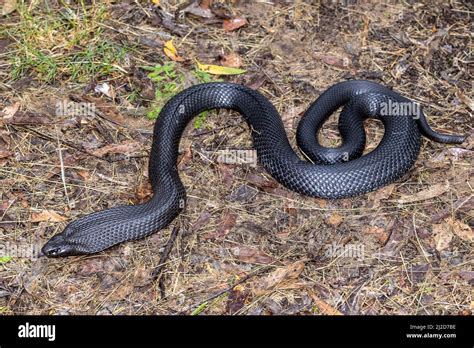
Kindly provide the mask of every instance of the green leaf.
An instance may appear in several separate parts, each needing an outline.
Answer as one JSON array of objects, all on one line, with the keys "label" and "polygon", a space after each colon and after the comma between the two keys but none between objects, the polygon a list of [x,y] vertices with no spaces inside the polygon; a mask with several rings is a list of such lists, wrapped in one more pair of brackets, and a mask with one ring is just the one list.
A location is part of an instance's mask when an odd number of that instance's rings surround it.
[{"label": "green leaf", "polygon": [[198,61],[196,61],[198,70],[214,75],[232,75],[241,74],[246,72],[246,70],[235,68],[221,66],[215,65],[202,64]]},{"label": "green leaf", "polygon": [[10,256],[4,256],[0,257],[0,264],[3,264],[8,262],[12,260],[13,258]]},{"label": "green leaf", "polygon": [[200,304],[191,314],[192,315],[198,315],[205,310],[208,304],[208,302],[204,302]]}]

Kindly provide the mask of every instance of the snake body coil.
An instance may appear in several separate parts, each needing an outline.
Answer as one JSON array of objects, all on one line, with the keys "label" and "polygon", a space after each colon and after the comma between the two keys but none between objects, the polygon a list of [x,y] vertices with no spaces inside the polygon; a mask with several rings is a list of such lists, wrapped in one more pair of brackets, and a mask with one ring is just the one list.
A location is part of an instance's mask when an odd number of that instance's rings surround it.
[{"label": "snake body coil", "polygon": [[[253,140],[260,163],[272,177],[289,189],[305,195],[330,199],[348,197],[369,192],[400,178],[415,163],[420,147],[420,133],[433,140],[444,143],[460,143],[465,139],[460,136],[438,134],[431,129],[422,113],[405,115],[386,115],[381,108],[391,103],[411,103],[408,99],[374,82],[354,80],[336,84],[323,93],[307,110],[298,126],[297,133],[297,144],[312,163],[302,160],[293,150],[287,138],[280,115],[269,101],[259,93],[243,86],[229,83],[212,83],[197,85],[183,91],[171,99],[162,110],[155,124],[149,167],[149,176],[154,192],[152,199],[144,204],[117,207],[93,213],[70,223],[63,232],[50,239],[42,249],[43,254],[52,257],[95,253],[123,242],[140,239],[166,227],[184,208],[185,191],[178,174],[176,165],[178,157],[179,142],[186,125],[196,115],[206,110],[220,108],[232,109],[241,113],[251,128]],[[339,129],[343,142],[339,148],[324,148],[318,144],[317,133],[327,118],[341,106],[344,106],[339,119]],[[365,146],[364,118],[377,118],[384,123],[385,133],[378,147],[368,154],[361,156]]]}]

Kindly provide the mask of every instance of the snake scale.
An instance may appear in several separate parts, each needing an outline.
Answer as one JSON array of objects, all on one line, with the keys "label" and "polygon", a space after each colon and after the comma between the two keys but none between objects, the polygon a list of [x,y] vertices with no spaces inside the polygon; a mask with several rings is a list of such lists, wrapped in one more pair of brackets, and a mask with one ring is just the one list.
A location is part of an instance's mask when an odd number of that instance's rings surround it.
[{"label": "snake scale", "polygon": [[[222,108],[235,110],[241,114],[249,125],[259,161],[265,170],[275,179],[287,188],[304,195],[329,199],[343,198],[367,193],[398,179],[411,168],[418,156],[422,135],[432,140],[443,143],[462,143],[464,136],[438,134],[430,128],[422,112],[416,114],[386,114],[381,108],[391,103],[410,103],[410,100],[387,88],[373,82],[361,80],[352,80],[336,84],[324,92],[306,111],[297,128],[296,138],[298,146],[310,161],[302,160],[293,150],[288,140],[281,117],[273,105],[259,92],[237,84],[216,82],[196,85],[179,93],[167,102],[155,123],[149,166],[149,176],[153,189],[153,197],[144,204],[115,207],[90,214],[68,224],[64,231],[52,237],[41,250],[44,255],[54,257],[96,253],[120,243],[143,238],[164,228],[172,222],[184,208],[185,190],[177,171],[179,141],[186,126],[196,115],[206,110]],[[339,128],[343,144],[336,148],[325,148],[318,143],[317,134],[327,118],[340,107]],[[381,120],[385,130],[384,135],[376,149],[362,156],[366,141],[363,121],[369,117]]]}]

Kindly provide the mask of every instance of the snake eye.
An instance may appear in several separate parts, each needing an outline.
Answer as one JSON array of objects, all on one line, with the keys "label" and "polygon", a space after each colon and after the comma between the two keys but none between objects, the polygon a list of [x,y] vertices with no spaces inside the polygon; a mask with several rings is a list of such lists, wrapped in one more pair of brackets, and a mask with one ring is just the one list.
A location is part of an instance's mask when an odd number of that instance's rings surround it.
[{"label": "snake eye", "polygon": [[48,257],[59,257],[73,255],[75,254],[75,250],[73,246],[64,238],[62,234],[58,234],[52,238],[45,244],[41,250],[44,255]]},{"label": "snake eye", "polygon": [[42,249],[42,253],[48,257],[58,257],[63,255],[67,252],[66,251],[65,249],[58,246],[50,245],[46,244]]}]

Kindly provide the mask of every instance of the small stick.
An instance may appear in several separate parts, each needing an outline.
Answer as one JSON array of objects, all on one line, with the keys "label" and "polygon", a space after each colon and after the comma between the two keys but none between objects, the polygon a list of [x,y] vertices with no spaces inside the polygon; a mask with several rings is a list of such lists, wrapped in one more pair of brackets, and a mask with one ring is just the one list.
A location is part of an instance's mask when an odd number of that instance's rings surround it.
[{"label": "small stick", "polygon": [[178,223],[173,229],[164,249],[163,253],[159,261],[159,265],[154,269],[152,273],[152,277],[153,281],[159,279],[158,288],[159,286],[160,292],[162,297],[165,297],[165,293],[164,282],[163,277],[161,276],[166,262],[169,256],[177,236],[180,229]]},{"label": "small stick", "polygon": [[[62,154],[62,150],[61,143],[59,137],[60,136],[57,136],[57,141],[59,157],[60,162],[61,178],[62,181],[65,194],[68,205],[70,208],[70,202],[67,190],[66,180],[65,173],[64,163]],[[55,127],[56,131],[56,135],[58,135],[57,129],[57,127]]]},{"label": "small stick", "polygon": [[433,217],[431,219],[427,224],[431,224],[436,223],[454,213],[457,211],[468,210],[473,209],[474,205],[474,195],[472,195],[465,199],[463,198],[456,201],[453,205],[453,206],[445,209],[441,212]]},{"label": "small stick", "polygon": [[271,266],[265,266],[253,272],[240,279],[240,280],[228,287],[214,294],[202,301],[201,301],[196,305],[193,306],[197,308],[204,303],[206,303],[230,291],[231,291],[237,286],[245,282],[266,270]]}]

